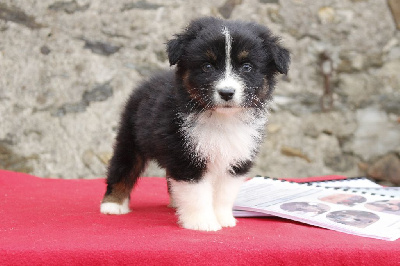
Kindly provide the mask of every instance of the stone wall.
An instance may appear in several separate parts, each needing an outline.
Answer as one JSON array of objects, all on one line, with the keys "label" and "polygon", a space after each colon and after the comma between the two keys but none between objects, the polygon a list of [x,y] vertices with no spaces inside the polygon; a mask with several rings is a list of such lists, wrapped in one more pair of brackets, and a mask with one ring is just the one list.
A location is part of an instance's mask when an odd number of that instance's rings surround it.
[{"label": "stone wall", "polygon": [[[291,51],[293,59],[289,75],[281,77],[275,95],[275,101],[272,107],[267,137],[253,173],[277,177],[298,177],[331,174],[341,174],[351,176],[368,175],[400,185],[400,32],[396,27],[396,2],[391,6],[384,0],[231,0],[195,1],[173,0],[125,0],[121,1],[79,0],[66,1],[0,0],[0,168],[22,171],[45,177],[87,178],[104,176],[107,162],[110,158],[120,110],[130,92],[139,82],[159,69],[169,67],[165,51],[165,43],[175,33],[180,31],[193,18],[208,15],[255,21],[270,27]],[[150,165],[145,175],[165,175],[154,165]]]}]

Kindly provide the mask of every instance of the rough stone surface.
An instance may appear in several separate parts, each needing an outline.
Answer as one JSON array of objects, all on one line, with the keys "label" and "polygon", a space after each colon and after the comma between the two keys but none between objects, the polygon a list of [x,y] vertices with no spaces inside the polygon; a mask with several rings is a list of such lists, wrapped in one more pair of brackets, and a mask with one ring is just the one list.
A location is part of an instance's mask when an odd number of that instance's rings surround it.
[{"label": "rough stone surface", "polygon": [[369,177],[379,180],[382,180],[390,182],[394,184],[395,185],[400,186],[400,158],[397,156],[393,154],[389,154],[385,156],[376,161],[374,164],[369,167],[367,173]]},{"label": "rough stone surface", "polygon": [[350,146],[349,150],[356,154],[359,154],[361,158],[367,161],[371,159],[375,156],[381,156],[392,151],[400,152],[400,142],[399,125],[394,121],[390,121],[388,114],[374,107],[370,107],[357,110],[356,115],[358,123],[358,127],[354,135],[354,140]]},{"label": "rough stone surface", "polygon": [[[248,0],[244,1],[230,0],[197,1],[169,0],[122,1],[78,0],[67,1],[45,0],[41,1],[1,0],[0,7],[0,168],[26,172],[45,177],[78,178],[101,177],[105,175],[106,165],[112,154],[112,148],[121,109],[132,88],[157,70],[169,67],[164,43],[193,19],[202,16],[215,16],[254,21],[269,26],[292,52],[292,65],[288,76],[282,76],[276,90],[265,141],[252,173],[276,177],[297,177],[333,174],[356,176],[365,174],[394,183],[399,181],[398,160],[400,153],[400,33],[397,28],[387,1],[307,0]],[[151,163],[145,175],[163,176],[164,172]],[[321,101],[333,100],[333,108],[322,113]],[[324,81],[329,76],[331,93],[320,100],[325,89]]]}]

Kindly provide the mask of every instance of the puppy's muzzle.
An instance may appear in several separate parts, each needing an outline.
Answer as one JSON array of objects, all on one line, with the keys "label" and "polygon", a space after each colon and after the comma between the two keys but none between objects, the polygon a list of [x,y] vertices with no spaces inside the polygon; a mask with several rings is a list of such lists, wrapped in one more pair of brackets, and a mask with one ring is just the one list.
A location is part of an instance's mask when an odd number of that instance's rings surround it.
[{"label": "puppy's muzzle", "polygon": [[220,88],[222,89],[218,89],[218,93],[223,100],[228,101],[232,100],[233,97],[235,93],[235,89],[231,88]]}]

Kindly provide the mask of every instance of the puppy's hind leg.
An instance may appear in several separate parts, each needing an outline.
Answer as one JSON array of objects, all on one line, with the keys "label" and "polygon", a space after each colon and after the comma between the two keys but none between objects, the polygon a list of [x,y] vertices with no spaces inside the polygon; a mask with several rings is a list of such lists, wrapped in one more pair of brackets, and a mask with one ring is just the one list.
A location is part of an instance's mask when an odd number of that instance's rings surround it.
[{"label": "puppy's hind leg", "polygon": [[144,169],[146,164],[146,160],[144,156],[139,153],[134,142],[134,138],[130,130],[125,130],[122,126],[117,137],[113,156],[110,161],[107,176],[107,189],[101,204],[100,211],[104,214],[125,214],[130,212],[129,203],[130,193],[137,180]]}]

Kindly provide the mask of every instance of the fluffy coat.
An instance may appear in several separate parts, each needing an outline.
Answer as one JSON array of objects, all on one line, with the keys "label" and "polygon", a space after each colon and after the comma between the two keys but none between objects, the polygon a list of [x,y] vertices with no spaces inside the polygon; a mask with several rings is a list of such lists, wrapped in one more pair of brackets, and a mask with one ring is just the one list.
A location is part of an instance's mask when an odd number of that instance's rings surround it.
[{"label": "fluffy coat", "polygon": [[151,78],[133,91],[122,114],[114,150],[114,154],[110,162],[107,177],[107,190],[101,205],[101,212],[107,214],[123,214],[129,212],[129,195],[136,182],[149,160],[154,160],[166,170],[172,206],[177,209],[178,219],[182,227],[196,230],[215,231],[225,227],[236,226],[236,221],[232,215],[233,202],[242,183],[253,162],[263,138],[268,112],[268,104],[271,100],[277,73],[287,74],[290,59],[289,52],[279,44],[279,40],[265,27],[257,24],[237,21],[229,21],[213,18],[202,18],[194,21],[181,33],[167,43],[167,49],[170,65],[177,65],[176,69],[161,73]]}]

